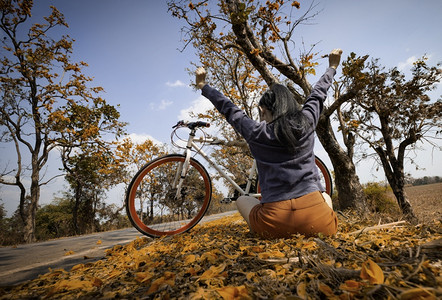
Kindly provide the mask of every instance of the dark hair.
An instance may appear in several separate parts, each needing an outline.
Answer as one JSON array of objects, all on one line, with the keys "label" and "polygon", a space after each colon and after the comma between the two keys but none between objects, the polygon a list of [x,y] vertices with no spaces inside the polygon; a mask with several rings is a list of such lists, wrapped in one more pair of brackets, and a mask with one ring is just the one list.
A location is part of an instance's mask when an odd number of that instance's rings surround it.
[{"label": "dark hair", "polygon": [[264,93],[259,102],[259,106],[264,107],[272,113],[273,119],[272,123],[274,124],[274,132],[278,140],[282,143],[286,143],[292,152],[296,152],[296,147],[300,138],[306,131],[309,127],[309,123],[307,118],[301,111],[302,107],[294,98],[291,92],[286,86],[279,84],[273,84],[270,89]]}]

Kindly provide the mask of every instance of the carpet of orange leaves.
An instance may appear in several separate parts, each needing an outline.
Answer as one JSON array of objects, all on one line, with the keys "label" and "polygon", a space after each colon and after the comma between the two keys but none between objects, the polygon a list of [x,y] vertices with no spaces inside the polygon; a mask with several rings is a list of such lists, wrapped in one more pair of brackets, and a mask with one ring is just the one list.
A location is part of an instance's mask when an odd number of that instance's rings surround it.
[{"label": "carpet of orange leaves", "polygon": [[441,240],[442,226],[439,220],[418,226],[402,223],[380,229],[368,229],[374,225],[365,222],[350,212],[339,215],[340,229],[335,237],[319,237],[306,239],[300,235],[288,239],[268,240],[256,238],[249,233],[246,224],[238,214],[200,225],[188,233],[172,237],[158,239],[140,238],[124,246],[117,245],[107,251],[107,258],[94,263],[78,264],[68,271],[62,269],[52,270],[36,279],[17,286],[0,289],[0,299],[210,299],[408,299],[441,299],[441,251],[435,251],[425,246]]}]

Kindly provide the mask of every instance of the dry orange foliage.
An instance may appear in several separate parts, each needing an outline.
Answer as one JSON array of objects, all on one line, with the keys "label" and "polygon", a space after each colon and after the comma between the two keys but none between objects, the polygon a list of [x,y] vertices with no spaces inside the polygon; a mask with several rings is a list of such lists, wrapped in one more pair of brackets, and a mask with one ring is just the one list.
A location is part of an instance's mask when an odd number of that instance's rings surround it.
[{"label": "dry orange foliage", "polygon": [[0,299],[48,298],[53,299],[139,299],[270,299],[436,299],[442,295],[441,284],[440,252],[425,251],[427,243],[441,240],[442,227],[440,221],[434,221],[430,224],[416,226],[398,222],[390,227],[379,227],[363,222],[351,213],[340,215],[340,230],[335,237],[320,237],[306,239],[298,234],[289,239],[270,240],[257,238],[249,233],[246,224],[238,214],[197,226],[190,233],[159,239],[139,238],[124,246],[117,245],[107,251],[106,258],[93,263],[75,265],[70,271],[54,270],[31,281],[14,287],[0,289]]}]

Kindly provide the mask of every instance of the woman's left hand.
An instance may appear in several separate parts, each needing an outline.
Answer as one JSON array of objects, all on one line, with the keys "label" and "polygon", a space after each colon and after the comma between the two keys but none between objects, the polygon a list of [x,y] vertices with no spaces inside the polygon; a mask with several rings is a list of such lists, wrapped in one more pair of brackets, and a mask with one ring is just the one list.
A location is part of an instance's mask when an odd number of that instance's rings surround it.
[{"label": "woman's left hand", "polygon": [[199,67],[195,72],[196,77],[195,82],[196,86],[198,89],[202,89],[206,84],[205,77],[206,79],[206,72],[204,68],[203,67]]},{"label": "woman's left hand", "polygon": [[340,49],[333,49],[329,55],[328,54],[329,60],[329,67],[332,68],[336,69],[338,66],[340,62],[341,55],[343,51]]}]

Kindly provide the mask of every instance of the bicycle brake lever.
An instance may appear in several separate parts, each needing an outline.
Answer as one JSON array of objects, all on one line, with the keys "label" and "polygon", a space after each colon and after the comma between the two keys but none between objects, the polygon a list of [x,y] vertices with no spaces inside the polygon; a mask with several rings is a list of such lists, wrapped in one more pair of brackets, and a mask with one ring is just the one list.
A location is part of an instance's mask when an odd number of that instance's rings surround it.
[{"label": "bicycle brake lever", "polygon": [[181,121],[178,121],[176,125],[175,125],[171,127],[174,128],[180,127],[184,125],[185,125],[185,124],[184,120],[179,120]]}]

